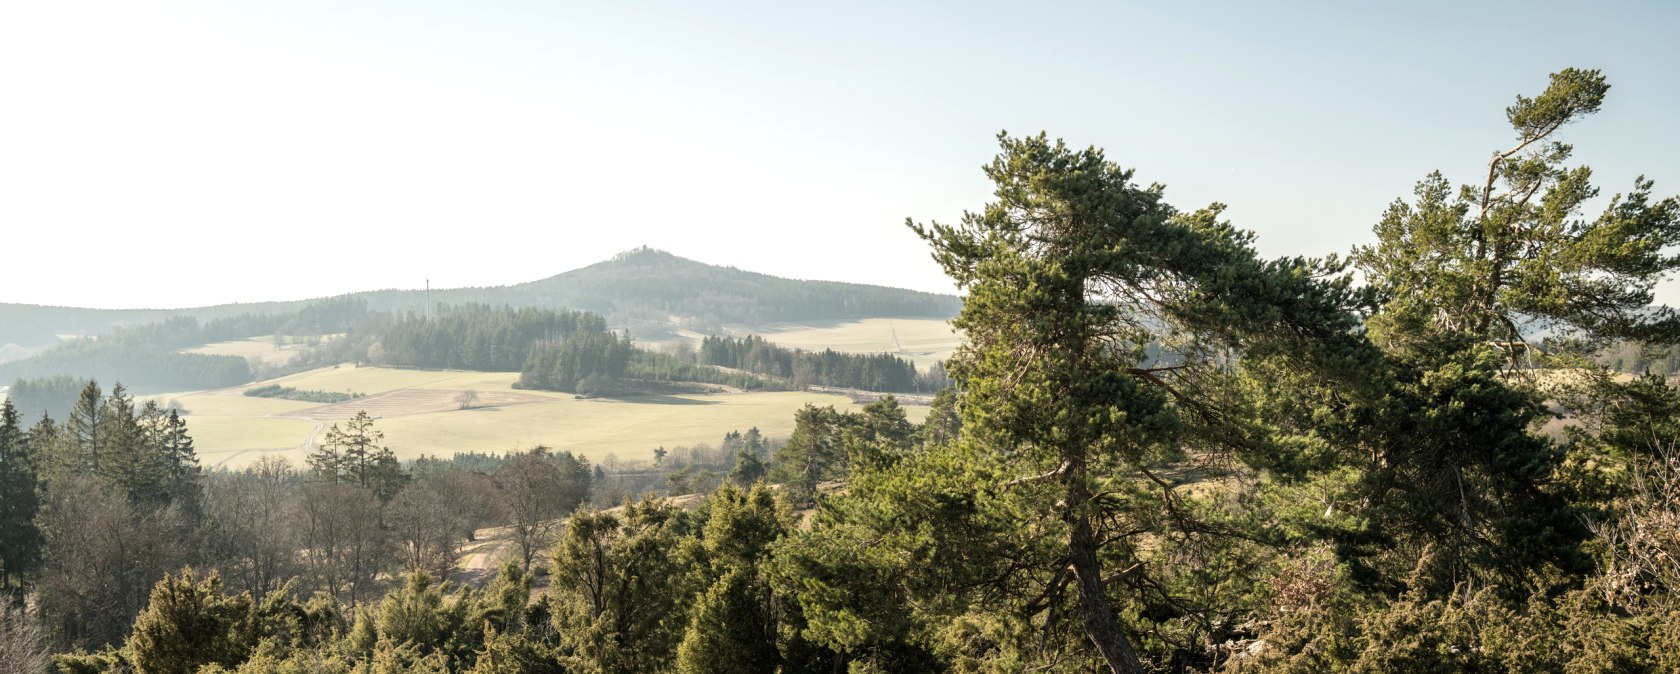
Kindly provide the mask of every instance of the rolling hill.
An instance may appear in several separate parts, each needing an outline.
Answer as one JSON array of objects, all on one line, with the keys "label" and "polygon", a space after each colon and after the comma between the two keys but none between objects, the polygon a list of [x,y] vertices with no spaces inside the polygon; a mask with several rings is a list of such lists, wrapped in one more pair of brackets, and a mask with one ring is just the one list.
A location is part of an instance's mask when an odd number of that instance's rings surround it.
[{"label": "rolling hill", "polygon": [[[717,331],[722,325],[880,318],[950,318],[960,309],[960,297],[879,286],[825,281],[794,280],[686,259],[666,252],[645,247],[623,253],[605,261],[536,281],[506,286],[431,290],[431,302],[441,304],[471,303],[590,311],[604,315],[612,327],[632,330],[636,337],[658,339],[675,335],[678,329]],[[299,300],[174,309],[110,310],[0,303],[0,347],[14,358],[53,344],[65,336],[92,336],[120,326],[149,323],[183,315],[202,321],[248,314],[274,314],[295,311],[316,300]],[[388,289],[353,293],[346,296],[366,300],[369,310],[422,312],[427,300],[425,291]]]}]

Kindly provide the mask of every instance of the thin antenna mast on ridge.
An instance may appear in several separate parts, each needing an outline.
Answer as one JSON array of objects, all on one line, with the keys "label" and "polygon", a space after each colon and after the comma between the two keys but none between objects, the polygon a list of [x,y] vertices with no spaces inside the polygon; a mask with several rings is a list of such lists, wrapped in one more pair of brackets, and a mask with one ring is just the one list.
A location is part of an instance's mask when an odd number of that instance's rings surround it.
[{"label": "thin antenna mast on ridge", "polygon": [[429,290],[429,277],[425,281],[425,318],[428,322],[431,318],[431,313],[432,309]]}]

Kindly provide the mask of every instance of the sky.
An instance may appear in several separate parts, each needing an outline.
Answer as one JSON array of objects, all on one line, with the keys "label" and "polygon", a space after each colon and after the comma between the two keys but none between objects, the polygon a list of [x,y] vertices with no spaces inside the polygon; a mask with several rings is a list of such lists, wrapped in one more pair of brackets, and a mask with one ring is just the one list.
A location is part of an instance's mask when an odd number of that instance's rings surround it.
[{"label": "sky", "polygon": [[[1646,174],[1660,196],[1680,193],[1680,3],[1393,3],[867,2],[827,3],[309,0],[181,2],[0,2],[0,302],[100,307],[175,307],[316,297],[369,289],[503,285],[545,278],[644,244],[705,262],[785,276],[955,291],[904,220],[953,222],[991,198],[981,167],[997,152],[996,135],[1046,132],[1076,146],[1097,146],[1185,210],[1220,201],[1266,256],[1339,254],[1367,242],[1382,210],[1433,169],[1460,183],[1475,181],[1491,153],[1514,140],[1502,112],[1518,93],[1539,94],[1549,73],[1568,67],[1601,68],[1613,85],[1602,112],[1563,131],[1608,197]],[[1680,302],[1671,283],[1658,299]]]}]

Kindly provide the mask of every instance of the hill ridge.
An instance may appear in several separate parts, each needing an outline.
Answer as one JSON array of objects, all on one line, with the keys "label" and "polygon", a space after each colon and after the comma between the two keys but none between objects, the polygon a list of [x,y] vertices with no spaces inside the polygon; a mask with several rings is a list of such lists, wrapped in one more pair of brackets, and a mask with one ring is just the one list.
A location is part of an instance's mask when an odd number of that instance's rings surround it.
[{"label": "hill ridge", "polygon": [[[718,332],[724,325],[813,320],[836,320],[887,317],[954,317],[962,301],[956,296],[853,282],[791,279],[729,266],[701,262],[643,245],[595,263],[536,280],[507,285],[431,289],[432,304],[482,304],[592,311],[603,315],[613,327],[631,330],[640,337],[663,337],[683,328]],[[0,346],[12,344],[33,349],[53,344],[63,335],[97,335],[119,326],[149,323],[186,315],[202,321],[244,314],[274,314],[290,312],[326,299],[364,298],[372,310],[401,312],[424,311],[428,291],[413,289],[379,289],[306,299],[237,303],[170,309],[101,309],[0,302]]]}]

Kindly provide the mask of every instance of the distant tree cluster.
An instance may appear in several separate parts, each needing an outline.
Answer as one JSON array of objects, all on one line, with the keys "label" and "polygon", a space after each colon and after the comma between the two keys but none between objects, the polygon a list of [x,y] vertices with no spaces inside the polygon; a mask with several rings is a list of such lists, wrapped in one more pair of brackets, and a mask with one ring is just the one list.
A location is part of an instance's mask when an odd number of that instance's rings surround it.
[{"label": "distant tree cluster", "polygon": [[521,373],[519,384],[527,388],[562,391],[594,395],[607,395],[627,392],[625,380],[631,358],[635,350],[629,338],[603,331],[575,335],[568,339],[541,342],[534,345]]},{"label": "distant tree cluster", "polygon": [[15,406],[20,417],[26,420],[38,419],[44,415],[57,419],[65,419],[89,381],[65,375],[60,376],[31,379],[20,378],[14,381],[6,396]]},{"label": "distant tree cluster", "polygon": [[428,318],[408,315],[385,326],[372,336],[380,346],[378,363],[401,367],[441,368],[507,372],[521,370],[533,355],[533,346],[542,343],[565,343],[577,338],[588,340],[607,332],[605,320],[598,315],[582,312],[510,308],[473,304],[441,307],[436,315]]},{"label": "distant tree cluster", "polygon": [[820,353],[781,347],[756,336],[737,338],[722,336],[708,336],[703,339],[697,355],[700,363],[754,372],[790,381],[794,387],[825,386],[888,392],[932,392],[944,387],[942,372],[936,378],[919,374],[912,361],[888,354],[849,354],[826,349]]},{"label": "distant tree cluster", "polygon": [[1597,355],[1596,360],[1613,371],[1638,375],[1649,374],[1668,376],[1680,373],[1680,349],[1673,346],[1650,345],[1631,341],[1618,341],[1611,344]]},{"label": "distant tree cluster", "polygon": [[273,398],[325,404],[332,404],[344,402],[362,397],[362,394],[313,390],[302,390],[277,384],[271,384],[250,388],[244,391],[243,396]]}]

